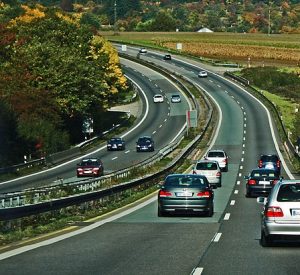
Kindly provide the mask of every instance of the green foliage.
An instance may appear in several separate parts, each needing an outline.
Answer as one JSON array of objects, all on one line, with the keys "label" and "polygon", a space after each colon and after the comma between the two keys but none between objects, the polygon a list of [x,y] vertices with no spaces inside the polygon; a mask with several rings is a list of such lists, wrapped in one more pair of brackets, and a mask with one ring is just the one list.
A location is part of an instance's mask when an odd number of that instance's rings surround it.
[{"label": "green foliage", "polygon": [[[4,15],[6,24],[0,25],[0,34],[2,38],[0,43],[0,100],[7,104],[12,111],[6,113],[9,115],[16,114],[10,119],[15,121],[12,125],[16,134],[10,141],[18,148],[17,143],[21,140],[28,145],[21,150],[22,154],[36,154],[40,157],[42,153],[51,153],[66,149],[69,145],[69,136],[74,130],[69,128],[68,122],[73,121],[72,127],[80,131],[82,123],[85,117],[93,117],[93,114],[106,111],[109,106],[111,100],[115,101],[119,92],[127,91],[126,80],[119,66],[119,60],[116,52],[110,44],[102,38],[97,38],[91,28],[97,27],[94,15],[85,15],[81,18],[75,14],[70,15],[61,12],[55,8],[47,9],[39,5],[33,6],[21,6],[23,11],[14,18]],[[9,157],[7,151],[0,161],[7,162]],[[2,123],[3,132],[8,133],[7,125]],[[4,4],[4,10],[9,8]]]}]

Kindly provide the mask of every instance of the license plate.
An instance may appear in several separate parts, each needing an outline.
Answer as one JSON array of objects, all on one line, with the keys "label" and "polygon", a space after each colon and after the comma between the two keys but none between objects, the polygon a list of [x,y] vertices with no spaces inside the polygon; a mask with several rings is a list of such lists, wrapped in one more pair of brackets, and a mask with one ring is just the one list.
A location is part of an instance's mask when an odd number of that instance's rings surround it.
[{"label": "license plate", "polygon": [[180,197],[189,197],[193,196],[193,193],[189,192],[180,192],[175,194],[177,195],[175,196]]},{"label": "license plate", "polygon": [[268,181],[259,181],[259,184],[268,185],[270,185],[270,182]]},{"label": "license plate", "polygon": [[300,216],[300,209],[292,209],[292,216],[298,216],[296,217]]},{"label": "license plate", "polygon": [[84,171],[85,174],[91,174],[93,172],[89,170],[88,171]]}]

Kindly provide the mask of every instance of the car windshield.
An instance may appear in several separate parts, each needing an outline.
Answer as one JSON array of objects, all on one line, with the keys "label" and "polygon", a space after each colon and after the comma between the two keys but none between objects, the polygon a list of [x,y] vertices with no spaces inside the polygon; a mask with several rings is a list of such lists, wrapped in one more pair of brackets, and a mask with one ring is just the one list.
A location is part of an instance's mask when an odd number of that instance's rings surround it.
[{"label": "car windshield", "polygon": [[210,152],[208,153],[208,157],[225,157],[223,152],[215,151]]},{"label": "car windshield", "polygon": [[96,160],[92,160],[90,159],[88,160],[83,160],[80,165],[83,166],[98,166],[99,164],[100,163]]},{"label": "car windshield", "polygon": [[300,201],[300,183],[296,184],[290,184],[282,185],[279,190],[277,197],[277,201],[282,202],[287,201]]},{"label": "car windshield", "polygon": [[120,142],[122,140],[119,138],[113,138],[109,141],[114,142]]},{"label": "car windshield", "polygon": [[139,142],[144,143],[151,143],[151,140],[148,138],[141,138],[140,137]]},{"label": "car windshield", "polygon": [[218,168],[216,163],[206,162],[199,162],[198,164],[197,162],[196,169],[197,170],[217,170]]},{"label": "car windshield", "polygon": [[179,187],[183,186],[190,187],[206,187],[207,185],[207,184],[204,179],[205,178],[196,177],[191,175],[189,176],[185,176],[177,175],[179,176],[175,176],[169,177],[167,178],[164,184],[164,186],[169,187]]}]

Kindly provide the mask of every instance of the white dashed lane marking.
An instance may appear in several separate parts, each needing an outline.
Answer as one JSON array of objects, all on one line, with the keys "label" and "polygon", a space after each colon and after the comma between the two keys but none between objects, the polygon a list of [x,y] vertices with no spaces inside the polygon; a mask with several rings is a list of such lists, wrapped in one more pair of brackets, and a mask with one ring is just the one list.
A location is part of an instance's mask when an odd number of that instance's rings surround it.
[{"label": "white dashed lane marking", "polygon": [[226,213],[224,217],[224,220],[229,220],[230,218],[231,213],[230,215],[230,213]]}]

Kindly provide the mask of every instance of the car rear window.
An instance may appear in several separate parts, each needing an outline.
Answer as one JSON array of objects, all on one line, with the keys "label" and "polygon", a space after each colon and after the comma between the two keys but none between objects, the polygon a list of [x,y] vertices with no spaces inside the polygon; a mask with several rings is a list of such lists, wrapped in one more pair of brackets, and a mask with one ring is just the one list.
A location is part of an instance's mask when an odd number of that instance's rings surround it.
[{"label": "car rear window", "polygon": [[197,176],[198,177],[192,176],[173,176],[167,178],[164,184],[167,187],[179,187],[183,186],[192,187],[205,187],[208,185],[204,178]]},{"label": "car rear window", "polygon": [[208,163],[202,162],[198,163],[197,162],[196,169],[197,170],[217,170],[218,168],[216,163],[214,163],[206,162]]},{"label": "car rear window", "polygon": [[224,152],[209,152],[208,155],[208,157],[225,157],[225,156]]},{"label": "car rear window", "polygon": [[273,156],[262,156],[261,159],[263,162],[276,162],[279,158],[275,155],[271,155]]},{"label": "car rear window", "polygon": [[286,201],[300,201],[300,183],[298,184],[290,184],[282,185],[279,190],[278,193],[277,197],[277,201],[281,202]]},{"label": "car rear window", "polygon": [[274,178],[276,177],[275,170],[274,172],[272,171],[273,172],[265,171],[253,171],[251,174],[252,177],[263,177]]}]

